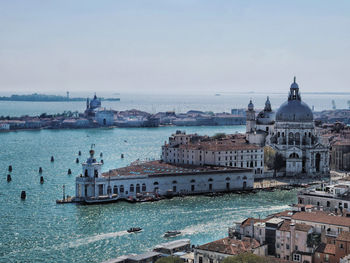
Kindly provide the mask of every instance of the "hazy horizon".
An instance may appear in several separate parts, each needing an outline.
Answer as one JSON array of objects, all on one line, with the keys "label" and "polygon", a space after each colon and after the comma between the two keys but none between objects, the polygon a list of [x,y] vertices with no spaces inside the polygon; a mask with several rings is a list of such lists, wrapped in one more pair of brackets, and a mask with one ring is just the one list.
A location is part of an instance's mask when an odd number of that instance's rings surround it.
[{"label": "hazy horizon", "polygon": [[88,1],[84,0],[70,1],[14,1],[0,1],[0,94],[43,93],[64,95],[67,90],[74,94],[95,92],[105,94],[119,93],[208,94],[232,92],[286,93],[295,74],[302,92],[345,92],[349,90],[348,78],[350,39],[348,32],[350,25],[350,1],[292,1],[200,1],[196,0],[140,1]]}]

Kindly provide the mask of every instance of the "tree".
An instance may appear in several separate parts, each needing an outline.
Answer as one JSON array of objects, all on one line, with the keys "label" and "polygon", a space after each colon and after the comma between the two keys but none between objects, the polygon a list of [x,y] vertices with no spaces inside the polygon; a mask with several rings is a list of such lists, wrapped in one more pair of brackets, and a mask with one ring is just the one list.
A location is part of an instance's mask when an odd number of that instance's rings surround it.
[{"label": "tree", "polygon": [[223,263],[268,263],[268,261],[266,258],[250,253],[245,253],[241,254],[238,254],[240,255],[226,257],[222,262]]},{"label": "tree", "polygon": [[183,261],[178,257],[170,256],[168,257],[163,257],[157,260],[156,263],[183,263]]},{"label": "tree", "polygon": [[276,152],[273,148],[269,146],[265,146],[264,149],[264,163],[266,167],[270,170],[274,169],[274,163]]},{"label": "tree", "polygon": [[274,169],[277,171],[281,170],[281,169],[286,167],[286,161],[285,161],[283,156],[281,154],[277,153],[276,153],[274,161]]},{"label": "tree", "polygon": [[226,134],[224,133],[216,133],[213,137],[213,139],[220,139],[226,137]]}]

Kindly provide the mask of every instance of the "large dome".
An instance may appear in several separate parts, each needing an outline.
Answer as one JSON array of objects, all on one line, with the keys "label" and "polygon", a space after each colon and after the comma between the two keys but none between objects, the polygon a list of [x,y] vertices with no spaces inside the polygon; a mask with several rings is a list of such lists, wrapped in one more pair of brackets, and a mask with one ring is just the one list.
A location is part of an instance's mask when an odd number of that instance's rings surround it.
[{"label": "large dome", "polygon": [[313,122],[313,114],[311,110],[307,104],[301,101],[301,98],[299,93],[299,89],[294,77],[294,83],[292,83],[290,90],[289,96],[287,101],[281,105],[276,114],[276,121],[279,122]]}]

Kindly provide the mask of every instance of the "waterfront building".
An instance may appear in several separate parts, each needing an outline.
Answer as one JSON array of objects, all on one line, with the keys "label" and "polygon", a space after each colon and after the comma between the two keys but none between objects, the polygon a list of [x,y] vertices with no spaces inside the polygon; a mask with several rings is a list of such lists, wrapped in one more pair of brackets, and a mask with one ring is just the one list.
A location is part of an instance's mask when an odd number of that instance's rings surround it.
[{"label": "waterfront building", "polygon": [[177,240],[164,243],[162,243],[156,246],[153,250],[154,252],[158,252],[165,256],[175,255],[176,253],[181,252],[186,252],[191,250],[191,248],[190,239],[181,239]]},{"label": "waterfront building", "polygon": [[230,135],[225,135],[218,138],[216,137],[200,136],[196,134],[187,134],[184,132],[178,131],[169,138],[169,141],[162,146],[162,161],[171,164],[183,164],[203,166],[206,165],[222,166],[246,168],[252,169],[255,175],[263,175],[264,159],[264,155],[263,148],[257,145],[247,143],[244,135],[240,134]]},{"label": "waterfront building", "polygon": [[332,184],[322,184],[320,187],[301,190],[298,194],[298,203],[306,205],[313,205],[318,207],[323,210],[345,213],[346,212],[350,212],[350,181],[345,180],[341,180],[336,183]]},{"label": "waterfront building", "polygon": [[94,151],[91,150],[89,159],[82,164],[82,174],[76,178],[76,194],[75,201],[80,202],[93,198],[115,194],[120,198],[137,197],[138,194],[152,193],[156,195],[165,195],[169,194],[176,195],[199,194],[207,193],[253,189],[254,177],[251,169],[230,167],[212,166],[202,166],[179,164],[168,164],[162,161],[139,162],[126,167],[119,168],[102,173],[101,168],[103,164],[94,157]]},{"label": "waterfront building", "polygon": [[155,263],[158,259],[162,257],[161,253],[150,251],[140,254],[133,254],[129,255],[121,256],[117,258],[108,260],[103,262],[104,263]]},{"label": "waterfront building", "polygon": [[10,130],[10,124],[6,122],[1,122],[0,125],[0,130]]},{"label": "waterfront building", "polygon": [[294,82],[291,85],[287,101],[281,105],[275,114],[271,108],[271,104],[268,98],[265,104],[265,109],[256,116],[253,104],[251,100],[246,111],[247,119],[247,129],[246,129],[248,141],[255,144],[271,146],[278,154],[282,155],[284,160],[285,174],[289,176],[302,174],[306,176],[311,176],[325,174],[329,174],[329,149],[327,145],[322,144],[320,136],[316,132],[314,124],[313,113],[307,104],[303,102],[299,91],[299,87],[294,78]]},{"label": "waterfront building", "polygon": [[95,119],[100,126],[113,126],[114,124],[114,112],[111,110],[106,110],[104,107],[103,109],[97,110],[95,113]]}]

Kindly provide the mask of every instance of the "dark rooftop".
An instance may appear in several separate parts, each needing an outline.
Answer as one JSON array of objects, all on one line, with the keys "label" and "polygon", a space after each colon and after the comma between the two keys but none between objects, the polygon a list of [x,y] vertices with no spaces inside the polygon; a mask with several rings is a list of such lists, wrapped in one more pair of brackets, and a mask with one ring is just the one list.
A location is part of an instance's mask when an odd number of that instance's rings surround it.
[{"label": "dark rooftop", "polygon": [[224,173],[235,173],[250,172],[252,169],[231,167],[217,166],[200,166],[180,164],[170,164],[157,160],[158,161],[153,161],[141,163],[137,163],[133,165],[128,166],[111,170],[102,174],[106,177],[113,176],[134,176],[141,175],[153,177],[160,176],[188,175],[193,174],[197,174]]}]

